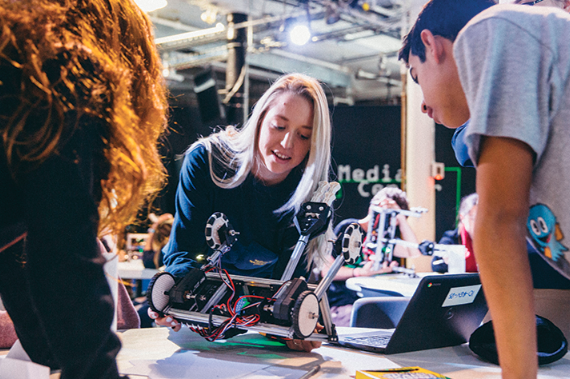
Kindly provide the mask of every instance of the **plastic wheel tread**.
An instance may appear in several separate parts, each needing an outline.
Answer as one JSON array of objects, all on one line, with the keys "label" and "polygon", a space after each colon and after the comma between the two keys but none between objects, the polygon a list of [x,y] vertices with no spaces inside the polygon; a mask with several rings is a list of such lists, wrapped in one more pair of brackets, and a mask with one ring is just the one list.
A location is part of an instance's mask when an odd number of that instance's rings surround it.
[{"label": "plastic wheel tread", "polygon": [[150,308],[154,311],[160,313],[165,309],[168,304],[170,300],[168,293],[175,283],[175,279],[173,275],[167,272],[162,272],[157,274],[152,278],[147,290],[147,299],[149,303]]},{"label": "plastic wheel tread", "polygon": [[319,316],[319,304],[316,295],[311,291],[305,291],[301,293],[296,301],[292,311],[292,322],[295,335],[301,338],[307,338],[313,334],[317,324]]},{"label": "plastic wheel tread", "polygon": [[228,227],[229,221],[224,214],[219,212],[215,212],[215,213],[211,215],[207,221],[205,231],[206,241],[209,247],[215,250],[219,248],[222,243],[219,234],[219,230],[224,226]]},{"label": "plastic wheel tread", "polygon": [[357,260],[361,253],[364,236],[363,232],[359,224],[355,223],[351,223],[346,229],[343,235],[342,244],[342,251],[344,259],[347,264],[354,264]]}]

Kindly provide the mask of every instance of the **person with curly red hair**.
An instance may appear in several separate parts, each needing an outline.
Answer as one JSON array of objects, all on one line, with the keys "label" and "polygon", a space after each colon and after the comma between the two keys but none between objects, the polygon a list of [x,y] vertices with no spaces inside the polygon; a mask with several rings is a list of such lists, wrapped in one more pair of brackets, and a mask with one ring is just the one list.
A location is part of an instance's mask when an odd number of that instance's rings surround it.
[{"label": "person with curly red hair", "polygon": [[62,379],[119,378],[115,358],[120,348],[120,340],[110,329],[114,313],[112,296],[103,270],[104,260],[96,238],[108,233],[119,233],[134,219],[140,206],[162,187],[166,176],[157,149],[157,140],[166,127],[166,91],[149,19],[132,0],[0,0],[0,193],[0,295],[24,349],[34,362],[60,370]]}]

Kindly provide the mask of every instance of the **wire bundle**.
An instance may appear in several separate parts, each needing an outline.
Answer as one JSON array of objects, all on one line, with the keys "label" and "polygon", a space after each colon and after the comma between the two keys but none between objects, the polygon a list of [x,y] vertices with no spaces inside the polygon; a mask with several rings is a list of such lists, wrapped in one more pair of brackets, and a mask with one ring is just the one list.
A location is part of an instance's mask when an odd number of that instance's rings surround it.
[{"label": "wire bundle", "polygon": [[[245,295],[241,296],[232,304],[232,300],[235,296],[236,290],[235,286],[229,274],[225,270],[220,267],[218,261],[218,266],[207,268],[206,273],[215,270],[219,273],[222,282],[231,290],[231,294],[225,303],[216,305],[209,311],[209,327],[203,327],[194,325],[190,326],[191,330],[197,333],[209,341],[214,341],[224,337],[225,333],[230,329],[234,328],[247,327],[253,326],[259,322],[261,318],[259,314],[254,314],[245,316],[241,316],[243,311],[260,305],[263,300],[271,300],[262,296],[250,295]],[[223,322],[218,327],[214,327],[212,320],[212,316],[217,308],[223,313],[229,313],[230,317]],[[246,299],[259,299],[259,301],[247,305],[239,309],[236,309],[241,300]]]}]

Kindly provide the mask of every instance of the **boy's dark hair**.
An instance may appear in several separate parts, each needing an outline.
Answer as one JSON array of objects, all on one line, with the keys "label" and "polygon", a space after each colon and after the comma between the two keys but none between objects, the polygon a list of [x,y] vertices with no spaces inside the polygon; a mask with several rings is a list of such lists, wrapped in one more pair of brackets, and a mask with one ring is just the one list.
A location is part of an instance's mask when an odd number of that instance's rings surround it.
[{"label": "boy's dark hair", "polygon": [[454,42],[460,30],[475,16],[482,11],[496,4],[495,0],[431,0],[425,4],[423,8],[409,32],[404,38],[402,47],[399,51],[398,58],[407,64],[410,52],[418,57],[422,63],[426,60],[425,47],[421,39],[421,32],[426,29],[430,31],[433,35],[438,35]]}]

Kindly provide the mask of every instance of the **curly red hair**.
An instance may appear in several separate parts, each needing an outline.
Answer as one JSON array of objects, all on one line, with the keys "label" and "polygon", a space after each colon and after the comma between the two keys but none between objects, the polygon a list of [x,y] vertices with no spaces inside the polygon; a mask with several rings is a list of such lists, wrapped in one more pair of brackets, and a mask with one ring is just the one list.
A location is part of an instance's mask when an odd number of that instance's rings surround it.
[{"label": "curly red hair", "polygon": [[[108,126],[104,152],[109,168],[107,177],[101,182],[102,198],[99,206],[100,220],[99,231],[121,232],[135,217],[139,208],[163,186],[166,176],[157,148],[157,140],[166,129],[167,91],[161,72],[160,60],[154,44],[150,20],[131,0],[0,0],[0,68],[13,71],[16,93],[0,99],[4,105],[10,105],[9,114],[0,111],[6,122],[0,123],[0,132],[8,164],[14,178],[21,171],[42,163],[46,158],[57,152],[58,147],[73,131],[65,120],[71,112],[76,112],[76,119],[85,114],[101,118]],[[55,77],[46,71],[46,65],[55,60],[64,61]],[[42,121],[38,122],[38,113]]]}]

